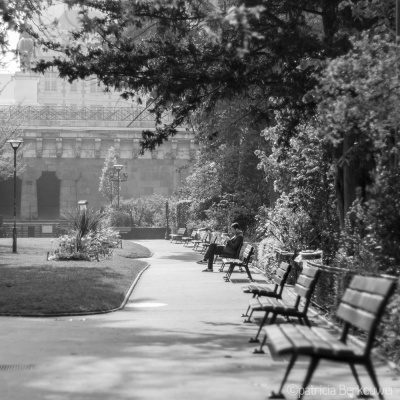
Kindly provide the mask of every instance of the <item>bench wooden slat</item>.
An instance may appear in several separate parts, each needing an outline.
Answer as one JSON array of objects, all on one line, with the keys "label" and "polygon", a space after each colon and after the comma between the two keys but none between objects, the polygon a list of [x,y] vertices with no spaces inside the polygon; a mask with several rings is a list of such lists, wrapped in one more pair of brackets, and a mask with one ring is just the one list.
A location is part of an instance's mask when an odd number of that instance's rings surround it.
[{"label": "bench wooden slat", "polygon": [[281,268],[277,268],[276,273],[275,271],[275,276],[281,278],[284,276],[286,271],[285,270]]},{"label": "bench wooden slat", "polygon": [[279,325],[272,325],[265,328],[268,338],[271,342],[272,347],[275,352],[279,354],[288,350],[292,349],[292,343],[286,335],[282,333],[282,331]]},{"label": "bench wooden slat", "polygon": [[375,320],[375,315],[353,307],[348,305],[344,303],[341,303],[337,311],[336,315],[343,320],[367,332],[369,332],[372,327]]},{"label": "bench wooden slat", "polygon": [[305,287],[296,283],[294,287],[294,289],[298,296],[306,298],[308,298],[310,294],[313,290],[313,287]]},{"label": "bench wooden slat", "polygon": [[381,295],[385,296],[390,289],[393,284],[393,281],[385,278],[371,277],[365,277],[357,275],[352,280],[349,288],[353,289]]},{"label": "bench wooden slat", "polygon": [[319,272],[319,269],[315,267],[307,266],[303,266],[302,270],[302,274],[312,278],[316,276]]},{"label": "bench wooden slat", "polygon": [[266,326],[265,331],[270,341],[274,351],[279,354],[290,353],[294,351],[299,352],[303,355],[310,354],[332,356],[355,356],[355,351],[328,332],[322,328],[311,328],[303,326],[295,326],[288,324],[284,325]]},{"label": "bench wooden slat", "polygon": [[306,288],[312,287],[311,286],[313,282],[313,278],[306,276],[302,274],[301,274],[297,280],[296,282],[297,284],[298,285],[302,286]]},{"label": "bench wooden slat", "polygon": [[285,301],[286,300],[272,298],[268,297],[261,297],[256,300],[258,300],[262,310],[266,311],[271,310],[271,311],[286,310],[293,308],[293,303]]},{"label": "bench wooden slat", "polygon": [[349,305],[360,309],[373,314],[377,314],[379,312],[382,301],[382,295],[376,295],[369,293],[365,293],[349,288],[345,293],[341,301]]},{"label": "bench wooden slat", "polygon": [[279,286],[282,282],[284,279],[280,277],[274,276],[272,279],[272,280],[275,284]]},{"label": "bench wooden slat", "polygon": [[354,350],[350,348],[344,343],[337,338],[330,334],[326,329],[318,327],[311,327],[312,331],[328,343],[331,347],[333,352],[338,355],[340,354],[343,355],[347,354],[349,355],[354,354]]}]

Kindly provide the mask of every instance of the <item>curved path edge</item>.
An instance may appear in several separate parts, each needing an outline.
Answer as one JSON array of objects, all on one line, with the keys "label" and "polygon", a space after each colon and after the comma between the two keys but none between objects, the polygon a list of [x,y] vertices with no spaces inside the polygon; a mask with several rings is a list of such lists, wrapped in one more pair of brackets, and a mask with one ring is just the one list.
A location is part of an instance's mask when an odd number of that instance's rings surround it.
[{"label": "curved path edge", "polygon": [[4,313],[0,313],[0,317],[10,317],[33,318],[48,318],[74,316],[86,316],[104,314],[110,313],[122,310],[126,305],[131,295],[134,288],[138,282],[143,273],[150,267],[150,263],[147,263],[141,271],[139,272],[134,281],[128,290],[123,301],[119,307],[113,309],[100,311],[87,312],[77,313],[79,312],[73,313],[57,313],[37,314],[31,315],[33,314],[24,314]]}]

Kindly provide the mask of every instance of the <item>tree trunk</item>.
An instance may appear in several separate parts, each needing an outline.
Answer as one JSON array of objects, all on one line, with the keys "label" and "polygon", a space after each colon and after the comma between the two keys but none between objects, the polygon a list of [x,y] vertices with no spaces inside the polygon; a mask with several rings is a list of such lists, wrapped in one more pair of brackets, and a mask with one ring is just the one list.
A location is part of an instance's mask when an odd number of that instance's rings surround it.
[{"label": "tree trunk", "polygon": [[345,224],[345,218],[351,206],[356,198],[356,188],[361,185],[360,172],[360,166],[358,160],[348,156],[348,152],[354,144],[355,140],[355,135],[350,133],[351,134],[344,135],[343,141],[341,145],[335,148],[336,170],[335,180],[337,204],[341,229],[343,229]]}]

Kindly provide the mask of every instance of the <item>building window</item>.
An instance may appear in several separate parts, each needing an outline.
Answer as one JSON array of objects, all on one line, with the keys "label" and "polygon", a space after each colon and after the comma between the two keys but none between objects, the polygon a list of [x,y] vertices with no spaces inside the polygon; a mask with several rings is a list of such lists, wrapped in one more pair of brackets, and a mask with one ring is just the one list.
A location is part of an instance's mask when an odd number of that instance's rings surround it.
[{"label": "building window", "polygon": [[70,91],[73,92],[77,92],[77,81],[73,81],[70,85]]},{"label": "building window", "polygon": [[103,91],[103,85],[97,81],[93,81],[95,80],[89,82],[90,88],[90,92],[93,93],[102,93]]},{"label": "building window", "polygon": [[45,91],[57,91],[57,73],[52,72],[49,72],[45,73]]}]

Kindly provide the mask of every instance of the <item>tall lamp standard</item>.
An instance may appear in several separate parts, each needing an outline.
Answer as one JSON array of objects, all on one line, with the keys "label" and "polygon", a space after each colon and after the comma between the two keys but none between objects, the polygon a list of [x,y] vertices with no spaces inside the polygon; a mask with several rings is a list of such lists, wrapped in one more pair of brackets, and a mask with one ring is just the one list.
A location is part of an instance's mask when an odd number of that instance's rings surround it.
[{"label": "tall lamp standard", "polygon": [[165,240],[168,240],[169,238],[169,213],[168,200],[166,200],[166,225],[167,225],[166,227]]},{"label": "tall lamp standard", "polygon": [[16,139],[12,139],[7,141],[9,142],[14,151],[14,216],[13,237],[13,253],[17,253],[17,237],[16,218],[17,205],[16,194],[16,154],[17,150],[23,142],[24,141]]}]

